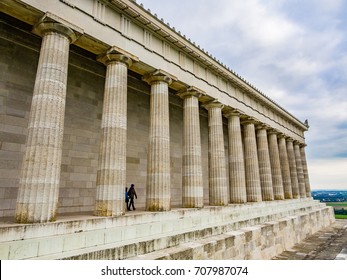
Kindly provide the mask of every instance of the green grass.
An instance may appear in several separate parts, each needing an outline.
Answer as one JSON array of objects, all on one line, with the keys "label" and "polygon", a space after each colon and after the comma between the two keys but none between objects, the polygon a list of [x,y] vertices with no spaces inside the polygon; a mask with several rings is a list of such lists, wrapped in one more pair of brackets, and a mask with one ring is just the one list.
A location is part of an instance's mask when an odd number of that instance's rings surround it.
[{"label": "green grass", "polygon": [[338,219],[347,219],[347,215],[345,215],[335,214],[335,218]]},{"label": "green grass", "polygon": [[347,202],[329,202],[325,204],[328,206],[334,206],[343,207],[347,207]]}]

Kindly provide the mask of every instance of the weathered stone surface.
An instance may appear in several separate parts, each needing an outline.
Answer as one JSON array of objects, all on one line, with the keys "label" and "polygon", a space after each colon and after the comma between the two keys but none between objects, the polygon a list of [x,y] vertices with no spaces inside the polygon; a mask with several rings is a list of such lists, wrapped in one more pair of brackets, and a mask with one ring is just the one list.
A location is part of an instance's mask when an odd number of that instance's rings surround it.
[{"label": "weathered stone surface", "polygon": [[243,149],[241,128],[240,121],[240,113],[236,112],[227,112],[226,117],[228,118],[229,158],[229,167],[230,195],[230,203],[246,203],[247,201],[246,186],[245,171],[244,154]]},{"label": "weathered stone surface", "polygon": [[284,190],[282,177],[280,160],[279,149],[278,145],[277,132],[273,130],[269,130],[268,133],[269,152],[271,167],[272,180],[274,197],[275,200],[280,200],[284,199]]},{"label": "weathered stone surface", "polygon": [[46,222],[56,219],[62,151],[65,105],[67,74],[70,37],[74,35],[73,31],[66,27],[59,24],[54,24],[43,22],[36,27],[38,31],[43,37],[40,55],[29,120],[28,129],[28,137],[26,145],[26,149],[23,161],[16,207],[16,221],[21,223],[36,222]]},{"label": "weathered stone surface", "polygon": [[279,147],[279,151],[281,170],[282,178],[283,182],[284,196],[285,199],[292,199],[293,197],[292,187],[291,180],[291,175],[290,171],[289,162],[287,151],[286,141],[284,135],[279,135],[278,143]]},{"label": "weathered stone surface", "polygon": [[203,198],[203,189],[201,144],[199,114],[199,103],[198,98],[201,94],[199,91],[193,88],[189,88],[180,93],[180,97],[184,99],[184,107],[183,128],[184,132],[183,137],[183,152],[182,189],[183,187],[182,194],[183,194],[182,201],[182,206],[188,208],[196,208],[203,207],[204,203]]},{"label": "weathered stone surface", "polygon": [[246,183],[247,201],[250,202],[255,202],[262,201],[261,184],[260,179],[258,158],[257,151],[256,139],[254,121],[247,121],[243,122],[244,130],[244,153],[246,179]]},{"label": "weathered stone surface", "polygon": [[146,209],[149,211],[167,211],[171,209],[170,194],[171,183],[170,166],[170,142],[169,119],[169,108],[168,85],[172,82],[172,78],[166,73],[160,71],[157,71],[143,78],[151,85],[150,123],[149,142],[147,177]]},{"label": "weathered stone surface", "polygon": [[225,161],[224,139],[223,135],[222,108],[222,104],[218,102],[212,102],[205,105],[206,109],[208,110],[209,120],[209,188],[209,205],[221,206],[229,204],[228,203],[227,182]]},{"label": "weathered stone surface", "polygon": [[[242,259],[246,258],[259,259],[267,259],[290,247],[310,234],[330,224],[334,220],[332,208],[306,197],[305,199],[274,201],[266,201],[257,203],[235,204],[221,207],[212,206],[196,209],[174,209],[170,211],[153,213],[142,211],[130,212],[123,216],[113,217],[98,217],[90,215],[81,215],[61,217],[54,223],[48,223],[25,225],[19,225],[0,221],[0,251],[4,259],[10,258],[15,259],[27,258],[32,259],[122,259],[135,257],[142,258],[141,255],[175,246],[180,246],[189,242],[196,242],[204,245],[204,253],[196,248],[195,252],[203,258],[226,258]],[[206,242],[210,238],[215,243]],[[233,247],[226,248],[226,243]]]},{"label": "weathered stone surface", "polygon": [[126,143],[127,138],[126,134],[127,130],[127,69],[132,60],[125,55],[119,54],[106,53],[101,59],[106,56],[105,64],[107,68],[105,86],[105,93],[102,117],[101,126],[101,138],[99,160],[96,185],[97,189],[95,205],[95,214],[98,216],[117,216],[125,213],[124,193],[126,186]]},{"label": "weathered stone surface", "polygon": [[306,155],[305,150],[305,146],[307,145],[301,145],[300,150],[302,164],[304,177],[305,183],[306,197],[311,197],[311,190],[309,178],[307,163]]},{"label": "weathered stone surface", "polygon": [[302,162],[301,158],[300,147],[298,142],[295,142],[294,145],[294,152],[296,164],[297,172],[298,182],[300,197],[306,197],[305,179],[304,176]]},{"label": "weathered stone surface", "polygon": [[279,260],[347,260],[347,221],[342,219],[336,221],[330,225],[311,235],[275,257],[272,259]]},{"label": "weathered stone surface", "polygon": [[274,199],[272,180],[271,165],[270,160],[268,143],[267,134],[267,128],[261,125],[257,127],[257,146],[259,165],[259,171],[261,184],[262,200],[265,201],[269,201]]},{"label": "weathered stone surface", "polygon": [[290,171],[291,181],[292,192],[293,198],[299,198],[300,196],[298,179],[297,166],[296,161],[293,144],[293,139],[286,139],[286,143],[287,149],[288,159]]}]

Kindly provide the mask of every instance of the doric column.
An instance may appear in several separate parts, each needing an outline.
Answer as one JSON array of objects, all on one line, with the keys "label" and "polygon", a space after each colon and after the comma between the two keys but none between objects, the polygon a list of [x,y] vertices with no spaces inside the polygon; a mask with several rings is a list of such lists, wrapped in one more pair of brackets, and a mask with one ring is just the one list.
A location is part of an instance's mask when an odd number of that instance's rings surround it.
[{"label": "doric column", "polygon": [[287,151],[286,140],[284,135],[283,134],[279,134],[278,141],[279,152],[280,160],[281,171],[283,183],[284,194],[284,198],[287,199],[292,199],[293,197],[291,179],[291,175],[290,171],[289,162]]},{"label": "doric column", "polygon": [[276,200],[283,200],[284,198],[284,190],[282,177],[280,159],[278,143],[277,136],[277,132],[274,130],[269,130],[268,133],[269,153],[271,166],[272,182],[273,186],[274,198]]},{"label": "doric column", "polygon": [[101,56],[97,59],[107,66],[106,73],[103,108],[101,124],[101,136],[96,186],[95,216],[118,216],[125,213],[124,200],[124,193],[126,185],[126,145],[127,123],[127,76],[128,68],[132,62],[131,58],[128,55],[120,54],[114,47]]},{"label": "doric column", "polygon": [[296,161],[295,156],[293,144],[293,139],[289,138],[287,138],[286,140],[288,159],[289,165],[291,178],[292,194],[294,199],[298,198],[300,197],[298,180],[297,171]]},{"label": "doric column", "polygon": [[230,197],[230,203],[246,203],[247,201],[246,187],[245,168],[243,148],[242,139],[241,127],[240,122],[240,113],[234,110],[235,111],[227,111],[225,115],[228,119],[229,153],[229,165]]},{"label": "doric column", "polygon": [[162,70],[158,70],[148,75],[143,78],[147,83],[151,85],[150,106],[150,128],[149,137],[148,160],[147,164],[148,168],[147,177],[147,186],[146,207],[147,211],[166,211],[170,210],[170,190],[171,186],[170,173],[170,145],[169,122],[169,94],[168,87],[175,78]]},{"label": "doric column", "polygon": [[269,151],[267,135],[267,127],[264,125],[257,125],[257,132],[256,130],[257,138],[257,145],[259,165],[259,169],[261,185],[262,199],[264,201],[270,201],[274,199],[273,191],[272,178]]},{"label": "doric column", "polygon": [[306,193],[305,182],[302,164],[301,157],[299,142],[296,141],[292,144],[294,144],[294,151],[296,163],[297,172],[299,188],[300,197],[303,198],[307,197],[306,196]]},{"label": "doric column", "polygon": [[57,209],[61,164],[65,106],[69,49],[69,45],[76,39],[76,35],[73,30],[64,25],[45,19],[35,26],[34,32],[42,36],[42,42],[36,77],[28,126],[28,133],[25,153],[23,159],[16,208],[16,222],[23,223],[46,222],[55,220]]},{"label": "doric column", "polygon": [[305,150],[306,144],[302,144],[300,147],[301,158],[302,162],[304,177],[305,181],[306,197],[311,197],[311,191],[309,177],[307,163],[306,155]]},{"label": "doric column", "polygon": [[249,119],[242,122],[244,129],[244,152],[245,166],[246,182],[247,202],[257,202],[262,201],[261,184],[260,179],[257,149],[255,130],[255,121],[250,119]]},{"label": "doric column", "polygon": [[183,187],[182,196],[182,206],[188,208],[199,208],[203,207],[203,186],[202,167],[201,144],[200,132],[199,111],[199,97],[202,93],[197,89],[191,87],[179,93],[179,96],[184,100],[183,125],[183,160],[182,181]]},{"label": "doric column", "polygon": [[205,105],[205,107],[208,111],[209,127],[209,199],[210,205],[218,206],[227,205],[228,203],[227,186],[226,167],[224,143],[223,131],[222,114],[221,110],[223,106],[221,103],[213,101]]}]

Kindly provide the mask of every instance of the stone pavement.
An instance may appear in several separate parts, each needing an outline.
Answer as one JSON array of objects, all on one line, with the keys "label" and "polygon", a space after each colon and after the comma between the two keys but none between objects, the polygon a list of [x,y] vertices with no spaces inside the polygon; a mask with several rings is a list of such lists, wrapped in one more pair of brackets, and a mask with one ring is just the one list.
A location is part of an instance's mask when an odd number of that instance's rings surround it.
[{"label": "stone pavement", "polygon": [[347,260],[347,219],[337,219],[335,223],[328,227],[316,233],[297,244],[289,250],[285,251],[272,259],[277,260]]}]

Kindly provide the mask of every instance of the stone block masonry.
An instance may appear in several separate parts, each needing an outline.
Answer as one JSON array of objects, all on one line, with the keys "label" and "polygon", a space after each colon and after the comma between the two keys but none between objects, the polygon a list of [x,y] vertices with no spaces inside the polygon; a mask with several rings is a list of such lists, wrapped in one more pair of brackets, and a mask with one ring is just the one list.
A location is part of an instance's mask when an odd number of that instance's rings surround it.
[{"label": "stone block masonry", "polygon": [[[237,205],[206,207],[202,209],[175,209],[169,212],[161,212],[155,213],[145,212],[133,213],[117,218],[105,217],[71,216],[63,218],[59,221],[52,223],[25,225],[10,224],[0,223],[0,249],[3,259],[122,259],[133,258],[142,259],[150,258],[189,259],[230,259],[269,259],[287,249],[314,232],[329,225],[333,220],[332,209],[311,199],[307,198],[298,200],[284,201],[272,201]],[[190,256],[183,252],[195,245],[196,252]]]}]

